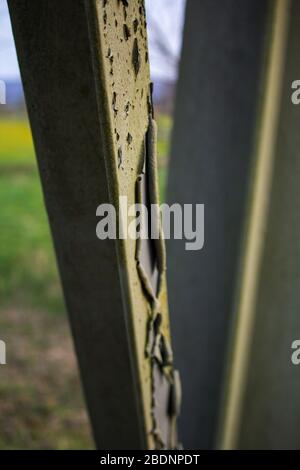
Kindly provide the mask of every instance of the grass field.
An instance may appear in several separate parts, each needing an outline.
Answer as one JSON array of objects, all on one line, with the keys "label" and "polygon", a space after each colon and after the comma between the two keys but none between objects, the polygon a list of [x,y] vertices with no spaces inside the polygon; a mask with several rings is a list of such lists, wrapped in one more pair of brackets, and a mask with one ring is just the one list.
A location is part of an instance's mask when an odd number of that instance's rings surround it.
[{"label": "grass field", "polygon": [[0,222],[0,306],[20,306],[24,308],[43,308],[50,312],[62,311],[62,298],[49,231],[35,159],[30,131],[27,122],[23,120],[8,120],[0,122],[0,203],[1,207]]},{"label": "grass field", "polygon": [[30,131],[26,118],[15,119],[17,118],[6,119],[2,118],[0,122],[0,162],[2,166],[6,164],[11,165],[32,165],[35,163],[34,158],[34,154],[32,140]]},{"label": "grass field", "polygon": [[[93,446],[83,400],[64,307],[47,219],[35,159],[31,136],[27,121],[23,119],[0,119],[0,310],[0,338],[7,342],[7,365],[0,368],[0,449],[21,448],[25,449],[36,448],[89,448]],[[168,140],[171,124],[170,118],[164,116],[159,119],[159,143],[158,141],[161,192],[164,197],[167,168]]]}]

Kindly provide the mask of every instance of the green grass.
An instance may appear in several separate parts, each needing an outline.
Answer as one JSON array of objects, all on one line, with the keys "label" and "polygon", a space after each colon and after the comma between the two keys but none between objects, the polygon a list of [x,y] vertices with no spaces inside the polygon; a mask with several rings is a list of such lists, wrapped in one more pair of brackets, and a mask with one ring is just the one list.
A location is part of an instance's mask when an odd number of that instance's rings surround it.
[{"label": "green grass", "polygon": [[62,310],[62,300],[55,261],[46,213],[44,207],[39,179],[35,168],[30,171],[17,171],[0,173],[0,202],[1,206],[0,229],[0,298],[2,303],[38,308],[42,307],[50,311]]},{"label": "green grass", "polygon": [[170,136],[172,125],[172,118],[167,115],[161,115],[161,114],[157,117],[158,129],[158,140],[157,144],[158,158],[158,163],[160,167],[162,165],[166,166],[168,160],[170,148]]},{"label": "green grass", "polygon": [[159,115],[157,120],[158,122],[158,140],[157,144],[158,160],[159,185],[160,193],[160,198],[162,202],[165,200],[166,194],[166,190],[168,167],[170,148],[170,137],[172,125],[172,118],[167,115]]},{"label": "green grass", "polygon": [[24,118],[16,119],[0,119],[0,166],[24,166],[30,166],[35,164],[34,152],[31,134],[28,123]]},{"label": "green grass", "polygon": [[29,127],[25,120],[15,121],[10,121],[0,121],[0,205],[1,209],[0,218],[0,304],[5,305],[18,305],[24,307],[43,308],[50,312],[63,310],[62,298],[51,240],[33,148]]}]

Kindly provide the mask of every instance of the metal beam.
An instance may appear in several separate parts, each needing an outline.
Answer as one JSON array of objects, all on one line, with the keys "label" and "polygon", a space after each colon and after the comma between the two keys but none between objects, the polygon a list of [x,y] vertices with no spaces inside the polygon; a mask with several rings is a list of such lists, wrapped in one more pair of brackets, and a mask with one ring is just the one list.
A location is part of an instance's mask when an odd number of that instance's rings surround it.
[{"label": "metal beam", "polygon": [[224,403],[224,418],[221,428],[221,445],[225,448],[268,449],[299,448],[300,378],[299,370],[291,361],[293,341],[300,338],[300,297],[299,288],[300,266],[300,202],[299,184],[300,162],[299,156],[300,138],[299,132],[300,108],[292,103],[292,82],[300,77],[299,43],[300,35],[300,3],[296,0],[276,0],[275,5],[273,32],[270,44],[264,87],[264,96],[257,136],[253,181],[248,207],[248,215],[245,234],[244,253],[241,263],[240,280],[236,303],[236,314],[231,351],[229,358],[226,393]]},{"label": "metal beam", "polygon": [[269,13],[269,2],[264,0],[204,0],[198,1],[188,0],[187,5],[182,57],[175,116],[168,191],[168,203],[205,203],[205,243],[202,251],[185,251],[184,242],[171,239],[167,246],[169,263],[168,280],[174,346],[176,359],[181,372],[184,391],[182,415],[180,421],[180,433],[184,446],[190,448],[211,448],[215,444],[226,352],[234,298],[233,294],[239,255],[250,164],[261,91],[261,79],[268,33]]},{"label": "metal beam", "polygon": [[[9,6],[27,104],[44,194],[85,392],[97,446],[107,449],[147,449],[176,446],[176,411],[171,406],[174,401],[175,375],[171,361],[167,365],[157,358],[164,343],[169,342],[168,311],[164,272],[160,273],[161,288],[154,303],[161,306],[158,312],[154,311],[153,300],[148,297],[140,277],[136,255],[136,241],[130,239],[98,240],[96,236],[96,208],[103,203],[112,203],[118,212],[120,196],[127,196],[129,205],[136,202],[137,180],[141,174],[149,151],[145,142],[150,120],[151,105],[145,12],[143,1],[72,0],[56,1],[9,0]],[[147,245],[146,262],[153,267],[158,261]],[[146,351],[147,337],[152,333],[156,353]],[[153,324],[159,312],[161,320],[153,333]],[[149,178],[146,169],[144,185],[151,195],[147,182]]]}]

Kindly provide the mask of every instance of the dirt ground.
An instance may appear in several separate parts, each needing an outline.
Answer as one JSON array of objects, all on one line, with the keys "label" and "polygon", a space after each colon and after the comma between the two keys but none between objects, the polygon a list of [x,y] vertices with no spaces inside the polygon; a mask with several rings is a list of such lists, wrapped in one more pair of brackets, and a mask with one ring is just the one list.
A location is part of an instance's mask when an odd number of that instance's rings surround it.
[{"label": "dirt ground", "polygon": [[83,449],[94,448],[86,412],[75,358],[66,317],[62,315],[50,315],[46,313],[13,309],[1,310],[0,331],[1,339],[6,342],[7,364],[0,366],[0,449]]}]

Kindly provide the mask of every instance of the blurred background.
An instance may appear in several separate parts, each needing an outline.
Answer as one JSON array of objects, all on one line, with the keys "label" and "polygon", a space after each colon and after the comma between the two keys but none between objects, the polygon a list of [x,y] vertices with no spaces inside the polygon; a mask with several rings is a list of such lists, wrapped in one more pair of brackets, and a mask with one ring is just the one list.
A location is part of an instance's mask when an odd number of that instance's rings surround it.
[{"label": "blurred background", "polygon": [[[93,444],[83,399],[51,240],[36,163],[9,17],[6,0],[0,0],[0,79],[6,82],[6,105],[0,105],[0,310],[0,338],[10,345],[7,355],[8,366],[0,369],[0,449],[35,449],[42,448],[65,449],[92,448]],[[146,0],[150,54],[151,76],[154,83],[154,100],[159,132],[158,150],[161,197],[165,198],[165,185],[168,167],[169,145],[184,17],[185,0]]]}]

